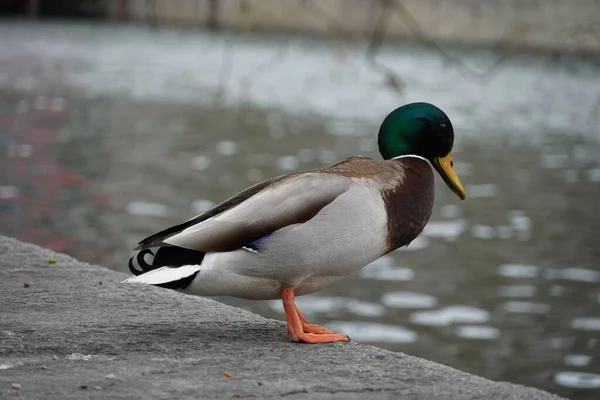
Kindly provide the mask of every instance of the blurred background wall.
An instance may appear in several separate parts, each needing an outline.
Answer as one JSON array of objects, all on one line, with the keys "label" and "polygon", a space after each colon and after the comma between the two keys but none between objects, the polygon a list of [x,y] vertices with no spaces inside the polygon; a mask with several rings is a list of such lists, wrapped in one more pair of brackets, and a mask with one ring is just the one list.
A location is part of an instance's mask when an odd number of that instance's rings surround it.
[{"label": "blurred background wall", "polygon": [[363,38],[372,34],[375,29],[385,30],[386,39],[411,40],[432,40],[453,43],[562,51],[600,51],[600,39],[597,22],[600,18],[600,8],[597,0],[405,0],[400,2],[387,0],[182,0],[171,1],[151,0],[5,0],[0,6],[0,13],[48,17],[93,18],[195,27],[208,27],[216,29],[286,31],[354,38]]}]

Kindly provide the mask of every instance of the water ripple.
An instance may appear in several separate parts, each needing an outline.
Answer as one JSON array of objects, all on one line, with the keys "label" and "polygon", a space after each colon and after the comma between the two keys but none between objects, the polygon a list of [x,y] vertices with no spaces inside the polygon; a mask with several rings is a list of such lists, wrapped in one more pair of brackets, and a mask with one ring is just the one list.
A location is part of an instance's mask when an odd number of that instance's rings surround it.
[{"label": "water ripple", "polygon": [[516,278],[531,278],[537,276],[539,267],[535,266],[516,264],[503,264],[498,269],[498,274],[505,277]]},{"label": "water ripple", "polygon": [[517,239],[524,241],[530,239],[531,235],[531,227],[532,223],[530,218],[526,215],[525,211],[521,210],[511,210],[508,214],[508,218],[512,227],[517,233]]},{"label": "water ripple", "polygon": [[589,389],[596,389],[600,388],[600,375],[598,374],[582,372],[564,371],[565,372],[560,372],[555,375],[555,382],[559,385],[570,388]]},{"label": "water ripple", "polygon": [[549,312],[551,308],[549,304],[528,302],[524,301],[509,301],[503,305],[504,310],[509,313],[515,313],[538,314],[544,314]]},{"label": "water ripple", "polygon": [[429,295],[418,293],[400,291],[398,292],[389,292],[384,295],[381,300],[382,304],[390,308],[402,308],[406,309],[411,308],[429,308],[437,306],[438,300],[434,297]]},{"label": "water ripple", "polygon": [[412,280],[415,274],[413,270],[409,268],[397,267],[395,268],[374,268],[364,269],[360,271],[359,276],[363,278],[383,280],[396,281],[407,281]]},{"label": "water ripple", "polygon": [[277,162],[276,162],[279,168],[280,169],[284,171],[293,171],[298,169],[300,163],[297,157],[295,156],[288,155],[286,156],[282,156],[277,158]]},{"label": "water ripple", "polygon": [[418,341],[419,337],[417,333],[402,327],[376,323],[364,323],[349,321],[335,321],[327,324],[328,328],[336,331],[343,332],[354,340],[378,343],[412,343]]},{"label": "water ripple", "polygon": [[571,366],[579,367],[583,367],[589,365],[591,361],[592,357],[588,355],[578,354],[571,354],[565,356],[564,359],[565,364]]},{"label": "water ripple", "polygon": [[410,315],[409,319],[412,323],[420,325],[437,326],[448,326],[454,323],[466,323],[468,324],[483,323],[487,322],[490,318],[490,313],[485,310],[473,307],[457,305],[455,306],[450,306],[437,310],[418,311]]},{"label": "water ripple", "polygon": [[469,199],[478,198],[491,198],[496,196],[499,190],[497,184],[491,184],[468,185],[466,189],[467,193],[468,193]]},{"label": "water ripple", "polygon": [[559,279],[579,281],[586,282],[600,282],[600,271],[590,269],[582,268],[564,268],[562,269],[553,269],[549,270],[545,273],[545,277],[549,279]]},{"label": "water ripple", "polygon": [[443,238],[450,241],[454,241],[464,232],[466,228],[466,222],[462,219],[459,219],[451,221],[431,221],[424,227],[423,234],[430,237],[436,237]]},{"label": "water ripple", "polygon": [[415,274],[413,270],[409,268],[399,267],[394,267],[394,259],[389,256],[384,256],[363,268],[358,274],[361,278],[397,281],[405,281],[412,280]]},{"label": "water ripple", "polygon": [[226,140],[218,143],[217,142],[216,150],[219,154],[227,156],[231,156],[237,154],[238,150],[238,144],[232,141]]},{"label": "water ripple", "polygon": [[472,235],[477,238],[482,239],[493,239],[495,235],[495,231],[493,227],[486,225],[478,224],[474,224],[471,230]]},{"label": "water ripple", "polygon": [[192,166],[196,169],[200,170],[204,170],[210,167],[211,163],[211,161],[210,157],[202,155],[198,156],[196,156],[192,161]]},{"label": "water ripple", "polygon": [[199,199],[194,201],[193,200],[191,207],[194,213],[199,214],[203,213],[207,211],[212,208],[215,204],[213,201],[205,199]]},{"label": "water ripple", "polygon": [[588,331],[600,331],[600,317],[582,317],[576,318],[571,322],[571,327],[574,329]]},{"label": "water ripple", "polygon": [[466,325],[464,326],[459,326],[455,332],[457,336],[463,338],[467,339],[490,340],[496,339],[500,337],[500,331],[496,328],[487,326],[477,325]]},{"label": "water ripple", "polygon": [[148,216],[155,216],[164,217],[170,215],[170,210],[168,206],[162,204],[149,202],[139,201],[131,201],[126,207],[126,212],[133,215]]}]

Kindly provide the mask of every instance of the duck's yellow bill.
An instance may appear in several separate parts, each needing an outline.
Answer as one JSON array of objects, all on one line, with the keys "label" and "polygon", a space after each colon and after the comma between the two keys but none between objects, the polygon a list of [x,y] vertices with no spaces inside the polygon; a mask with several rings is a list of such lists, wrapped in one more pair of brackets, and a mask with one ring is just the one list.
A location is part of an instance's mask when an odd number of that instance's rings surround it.
[{"label": "duck's yellow bill", "polygon": [[433,159],[433,165],[449,188],[462,200],[466,200],[466,192],[464,188],[457,175],[454,165],[453,161],[452,152],[444,157],[438,157]]}]

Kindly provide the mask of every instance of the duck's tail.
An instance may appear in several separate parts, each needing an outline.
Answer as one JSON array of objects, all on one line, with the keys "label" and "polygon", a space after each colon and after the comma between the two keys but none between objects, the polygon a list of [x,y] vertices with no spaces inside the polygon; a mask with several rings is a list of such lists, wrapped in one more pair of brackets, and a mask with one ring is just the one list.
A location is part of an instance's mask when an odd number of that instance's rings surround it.
[{"label": "duck's tail", "polygon": [[122,282],[125,283],[143,283],[173,289],[183,289],[189,286],[201,269],[201,264],[205,256],[204,252],[196,251],[174,246],[166,246],[155,249],[143,249],[135,252],[129,260],[129,269],[135,275]]}]

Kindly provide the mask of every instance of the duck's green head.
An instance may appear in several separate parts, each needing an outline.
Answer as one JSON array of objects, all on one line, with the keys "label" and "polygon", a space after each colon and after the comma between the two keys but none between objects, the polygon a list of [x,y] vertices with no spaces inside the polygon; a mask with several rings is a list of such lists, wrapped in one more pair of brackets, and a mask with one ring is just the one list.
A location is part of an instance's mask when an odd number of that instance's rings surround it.
[{"label": "duck's green head", "polygon": [[442,110],[431,104],[422,102],[406,104],[396,109],[387,116],[380,127],[378,138],[379,151],[385,160],[405,155],[417,155],[429,160],[451,190],[462,199],[466,199],[466,193],[455,171],[452,155],[452,150],[454,138],[454,133],[452,125],[448,117]]}]

